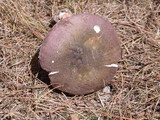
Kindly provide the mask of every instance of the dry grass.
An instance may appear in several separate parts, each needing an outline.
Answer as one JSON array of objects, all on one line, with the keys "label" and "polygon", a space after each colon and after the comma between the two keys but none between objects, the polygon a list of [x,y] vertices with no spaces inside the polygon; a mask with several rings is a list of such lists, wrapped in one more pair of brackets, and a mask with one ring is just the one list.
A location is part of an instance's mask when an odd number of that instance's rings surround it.
[{"label": "dry grass", "polygon": [[[56,2],[53,0],[0,0],[0,118],[6,120],[16,119],[17,120],[29,119],[58,120],[139,120],[160,120],[160,0],[104,0],[105,2],[101,2],[102,0],[78,0],[78,2],[75,0],[56,0],[62,2]],[[68,96],[62,93],[55,92],[42,82],[38,76],[38,73],[33,74],[31,70],[31,62],[42,41],[33,35],[33,31],[38,32],[45,35],[50,28],[49,25],[56,12],[63,8],[69,8],[75,14],[83,13],[87,12],[100,15],[109,20],[113,25],[118,33],[121,40],[122,54],[122,58],[119,63],[120,67],[112,83],[112,93],[109,99],[107,99],[107,95],[101,91],[85,96]]]}]

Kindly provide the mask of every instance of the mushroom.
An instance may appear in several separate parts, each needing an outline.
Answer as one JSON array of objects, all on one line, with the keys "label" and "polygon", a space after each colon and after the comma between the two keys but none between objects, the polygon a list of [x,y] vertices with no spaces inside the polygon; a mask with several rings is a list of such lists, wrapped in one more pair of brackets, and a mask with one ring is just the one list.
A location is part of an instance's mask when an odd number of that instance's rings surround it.
[{"label": "mushroom", "polygon": [[63,9],[59,11],[55,14],[54,19],[55,22],[59,22],[59,21],[68,17],[71,17],[73,15],[71,11],[69,9],[65,8],[66,9]]},{"label": "mushroom", "polygon": [[41,67],[50,73],[48,75],[51,81],[52,86],[64,92],[71,94],[78,95],[82,95],[91,93],[101,89],[105,87],[113,78],[115,74],[118,67],[117,63],[121,57],[121,53],[120,42],[115,31],[110,23],[106,20],[99,16],[90,14],[80,14],[63,19],[56,23],[53,27],[49,32],[43,42],[41,46],[39,56],[39,60]]}]

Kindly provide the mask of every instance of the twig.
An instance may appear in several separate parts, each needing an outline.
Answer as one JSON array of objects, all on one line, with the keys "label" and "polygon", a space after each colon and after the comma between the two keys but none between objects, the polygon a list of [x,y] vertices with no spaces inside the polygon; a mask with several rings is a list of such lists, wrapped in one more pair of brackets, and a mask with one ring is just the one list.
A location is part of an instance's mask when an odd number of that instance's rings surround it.
[{"label": "twig", "polygon": [[158,58],[156,58],[144,64],[146,65],[151,64],[155,62],[160,61],[160,57]]},{"label": "twig", "polygon": [[38,38],[42,40],[46,39],[45,38],[41,33],[33,30],[30,31]]},{"label": "twig", "polygon": [[26,97],[5,97],[1,99],[4,100],[9,99],[9,100],[13,99],[17,100],[15,99],[20,100],[36,100],[34,101],[39,100],[49,102],[56,105],[61,105],[62,106],[69,107],[71,106],[67,103],[62,103],[53,101],[40,98],[36,98]]},{"label": "twig", "polygon": [[124,57],[128,57],[142,53],[144,53],[143,49],[142,51],[139,51],[132,53],[129,54],[124,56]]},{"label": "twig", "polygon": [[148,102],[155,99],[160,97],[160,94],[159,94],[155,96],[150,98],[147,102]]},{"label": "twig", "polygon": [[113,114],[100,111],[96,111],[99,113],[109,116],[114,117],[119,119],[132,120],[143,120],[141,119],[134,119],[125,117],[119,116]]}]

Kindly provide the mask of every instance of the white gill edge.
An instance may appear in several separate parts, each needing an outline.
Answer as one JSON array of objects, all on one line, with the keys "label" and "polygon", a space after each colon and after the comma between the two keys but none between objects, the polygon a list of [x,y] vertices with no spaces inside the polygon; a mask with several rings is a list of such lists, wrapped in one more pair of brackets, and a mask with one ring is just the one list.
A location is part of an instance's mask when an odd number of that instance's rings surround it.
[{"label": "white gill edge", "polygon": [[59,73],[59,71],[53,71],[55,72],[51,72],[47,75],[53,75]]},{"label": "white gill edge", "polygon": [[106,67],[118,67],[118,65],[116,64],[112,64],[108,65],[103,65]]}]

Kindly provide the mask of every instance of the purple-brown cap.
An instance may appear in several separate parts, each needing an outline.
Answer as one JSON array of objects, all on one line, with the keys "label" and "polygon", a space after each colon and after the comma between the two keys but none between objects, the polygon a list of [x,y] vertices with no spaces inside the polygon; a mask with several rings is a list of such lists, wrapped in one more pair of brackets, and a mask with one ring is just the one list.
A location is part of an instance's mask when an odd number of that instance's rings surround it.
[{"label": "purple-brown cap", "polygon": [[118,66],[117,63],[121,57],[121,53],[120,42],[115,31],[110,23],[106,20],[99,16],[90,14],[80,14],[63,19],[58,22],[51,30],[47,35],[41,46],[39,56],[39,60],[41,67],[45,70],[49,72],[49,77],[51,81],[52,86],[64,92],[72,94],[81,95],[91,93],[100,89],[106,86],[113,78],[116,72]]}]

